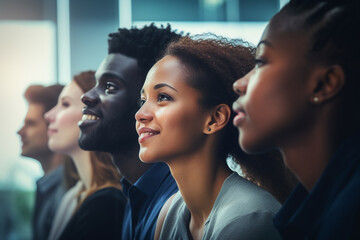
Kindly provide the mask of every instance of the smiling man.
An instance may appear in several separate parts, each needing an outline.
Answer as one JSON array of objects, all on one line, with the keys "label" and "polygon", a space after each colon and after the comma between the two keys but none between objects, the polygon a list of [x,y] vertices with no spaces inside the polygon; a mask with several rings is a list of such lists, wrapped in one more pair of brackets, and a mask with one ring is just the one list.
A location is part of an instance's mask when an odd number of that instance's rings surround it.
[{"label": "smiling man", "polygon": [[152,24],[139,29],[135,28],[129,29],[121,28],[117,32],[109,34],[109,54],[102,62],[96,72],[95,77],[97,83],[95,87],[83,95],[82,100],[86,106],[83,111],[84,115],[79,124],[81,131],[79,139],[79,143],[82,149],[109,152],[118,168],[123,176],[123,189],[129,200],[125,209],[124,222],[122,233],[122,239],[153,239],[157,218],[162,206],[171,195],[178,191],[176,183],[172,177],[167,165],[163,163],[151,164],[145,164],[140,161],[138,156],[139,152],[138,136],[135,129],[135,114],[139,107],[140,92],[148,71],[160,56],[167,45],[173,40],[179,39],[181,35],[171,30],[170,26],[158,28]]}]

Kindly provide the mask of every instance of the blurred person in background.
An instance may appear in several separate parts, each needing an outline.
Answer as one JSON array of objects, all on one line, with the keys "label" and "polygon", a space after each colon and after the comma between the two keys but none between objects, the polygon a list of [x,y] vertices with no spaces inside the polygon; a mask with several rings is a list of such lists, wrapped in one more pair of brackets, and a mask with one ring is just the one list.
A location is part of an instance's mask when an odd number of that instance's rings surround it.
[{"label": "blurred person in background", "polygon": [[94,75],[94,71],[87,71],[76,75],[70,83],[65,86],[58,99],[58,104],[44,115],[49,124],[48,131],[49,140],[48,145],[51,150],[58,153],[69,155],[74,162],[80,178],[79,182],[65,195],[57,212],[54,224],[49,239],[120,239],[123,215],[126,199],[121,190],[120,175],[113,163],[108,153],[84,151],[80,148],[78,142],[80,130],[77,123],[83,118],[82,109],[84,105],[81,101],[81,95],[90,89],[95,85]]},{"label": "blurred person in background", "polygon": [[118,168],[123,176],[122,183],[124,192],[129,198],[125,211],[122,239],[152,239],[154,235],[157,217],[163,205],[168,198],[178,190],[167,165],[163,163],[145,164],[140,161],[138,156],[139,148],[135,127],[135,120],[134,116],[139,107],[139,93],[148,71],[162,53],[166,46],[173,40],[178,39],[181,35],[172,30],[170,26],[157,28],[153,24],[140,29],[134,28],[129,29],[121,28],[116,32],[109,35],[109,44],[108,55],[99,66],[95,75],[97,86],[83,95],[82,100],[85,104],[83,121],[79,124],[81,131],[79,142],[83,149],[109,152]]},{"label": "blurred person in background", "polygon": [[47,239],[53,220],[57,208],[62,197],[66,191],[66,185],[64,181],[64,161],[71,161],[65,155],[52,152],[48,147],[47,124],[44,118],[44,113],[56,105],[57,99],[63,88],[62,85],[57,84],[49,86],[32,85],[27,88],[24,95],[28,103],[28,111],[25,117],[23,127],[17,133],[21,137],[22,147],[21,156],[32,158],[39,161],[44,172],[44,176],[40,178],[37,182],[35,205],[33,213],[33,239],[40,240]]}]

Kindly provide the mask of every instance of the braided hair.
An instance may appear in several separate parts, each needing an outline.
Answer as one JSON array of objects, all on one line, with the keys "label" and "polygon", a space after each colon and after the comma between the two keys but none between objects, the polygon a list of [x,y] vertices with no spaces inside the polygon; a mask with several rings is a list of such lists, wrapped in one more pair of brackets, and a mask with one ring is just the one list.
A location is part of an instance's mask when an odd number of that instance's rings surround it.
[{"label": "braided hair", "polygon": [[343,90],[344,104],[343,105],[347,120],[351,121],[350,126],[352,127],[357,126],[360,119],[360,110],[357,110],[360,103],[359,93],[360,83],[357,79],[359,75],[360,53],[360,49],[357,37],[355,37],[360,35],[360,2],[357,0],[291,0],[288,4],[283,7],[280,12],[271,19],[272,22],[282,22],[286,19],[286,31],[300,31],[309,35],[309,43],[308,50],[305,56],[310,63],[316,64],[329,65],[336,64],[342,67],[345,74],[346,81]]}]

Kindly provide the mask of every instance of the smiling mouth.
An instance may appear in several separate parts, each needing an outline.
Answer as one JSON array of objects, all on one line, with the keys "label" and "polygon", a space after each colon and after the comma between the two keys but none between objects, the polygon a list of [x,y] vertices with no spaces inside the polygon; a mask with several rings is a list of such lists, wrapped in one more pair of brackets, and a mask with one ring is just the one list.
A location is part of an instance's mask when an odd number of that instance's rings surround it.
[{"label": "smiling mouth", "polygon": [[152,130],[150,131],[142,130],[139,132],[139,136],[138,140],[140,144],[141,143],[150,138],[154,136],[159,134],[161,132]]},{"label": "smiling mouth", "polygon": [[86,113],[88,114],[83,114],[83,115],[82,119],[78,122],[78,126],[81,127],[85,127],[85,126],[93,124],[99,121],[100,119],[101,118],[95,115],[91,114]]},{"label": "smiling mouth", "polygon": [[98,116],[90,114],[83,114],[82,121],[89,120],[99,120],[100,118]]}]

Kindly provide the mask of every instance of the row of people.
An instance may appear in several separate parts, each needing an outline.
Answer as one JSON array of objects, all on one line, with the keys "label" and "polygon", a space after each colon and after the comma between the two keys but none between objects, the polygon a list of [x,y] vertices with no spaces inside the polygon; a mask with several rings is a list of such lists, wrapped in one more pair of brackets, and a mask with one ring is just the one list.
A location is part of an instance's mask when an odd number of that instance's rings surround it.
[{"label": "row of people", "polygon": [[[302,1],[293,0],[271,19],[256,50],[246,42],[227,39],[212,35],[191,36],[171,30],[170,26],[159,28],[153,25],[141,28],[121,29],[109,35],[109,53],[95,73],[96,86],[92,77],[86,78],[87,88],[76,78],[64,88],[55,107],[45,115],[48,122],[49,147],[54,151],[71,155],[81,180],[63,198],[53,223],[50,239],[298,239],[355,239],[360,237],[360,210],[358,204],[360,197],[356,190],[360,183],[357,119],[357,103],[356,58],[359,48],[353,37],[359,18],[357,13],[359,6],[356,1]],[[229,158],[237,162],[242,168],[241,176],[229,168],[227,162]],[[299,184],[293,193],[287,198],[298,179]],[[100,151],[110,153],[109,158]],[[76,202],[70,209],[70,201]]]}]

